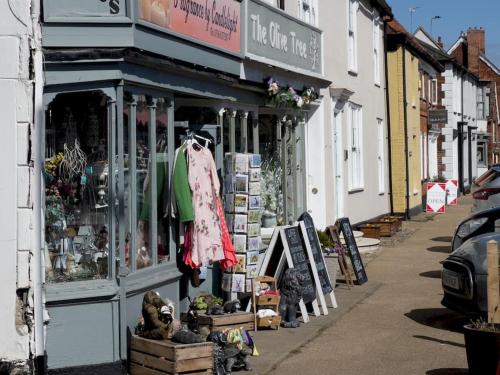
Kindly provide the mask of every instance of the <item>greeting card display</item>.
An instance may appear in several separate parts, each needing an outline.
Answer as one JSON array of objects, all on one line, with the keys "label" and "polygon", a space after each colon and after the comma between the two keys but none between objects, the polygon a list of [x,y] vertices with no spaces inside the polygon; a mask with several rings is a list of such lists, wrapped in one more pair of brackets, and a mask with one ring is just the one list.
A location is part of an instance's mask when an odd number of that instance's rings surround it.
[{"label": "greeting card display", "polygon": [[224,208],[229,231],[231,232],[238,262],[231,271],[227,270],[222,280],[224,289],[236,293],[251,291],[251,279],[257,275],[257,265],[259,261],[259,251],[262,245],[260,224],[261,218],[261,186],[260,182],[261,176],[261,155],[255,154],[227,153],[225,158],[224,203]]}]

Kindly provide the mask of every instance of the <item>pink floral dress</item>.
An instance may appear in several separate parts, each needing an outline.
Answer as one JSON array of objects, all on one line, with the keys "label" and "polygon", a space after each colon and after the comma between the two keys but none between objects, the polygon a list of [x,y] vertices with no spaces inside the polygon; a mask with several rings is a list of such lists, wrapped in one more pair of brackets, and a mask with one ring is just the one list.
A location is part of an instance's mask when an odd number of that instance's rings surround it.
[{"label": "pink floral dress", "polygon": [[216,201],[220,187],[220,185],[214,160],[211,153],[208,149],[201,147],[198,150],[189,145],[186,149],[188,154],[188,178],[190,187],[193,193],[193,206],[195,217],[192,227],[192,240],[191,256],[193,264],[199,267],[203,264],[216,262],[225,258],[223,249],[220,222],[217,210]]}]

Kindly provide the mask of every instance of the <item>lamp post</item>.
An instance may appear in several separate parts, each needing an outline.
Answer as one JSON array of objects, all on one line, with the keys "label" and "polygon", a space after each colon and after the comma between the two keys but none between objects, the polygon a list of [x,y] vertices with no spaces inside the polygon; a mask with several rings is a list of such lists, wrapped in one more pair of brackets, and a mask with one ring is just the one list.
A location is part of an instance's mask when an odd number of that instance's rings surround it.
[{"label": "lamp post", "polygon": [[413,32],[413,16],[417,9],[421,7],[415,6],[409,8],[410,16],[410,32]]},{"label": "lamp post", "polygon": [[433,16],[430,20],[430,33],[432,37],[433,34],[433,20],[440,19],[441,19],[441,16],[437,15],[438,16]]}]

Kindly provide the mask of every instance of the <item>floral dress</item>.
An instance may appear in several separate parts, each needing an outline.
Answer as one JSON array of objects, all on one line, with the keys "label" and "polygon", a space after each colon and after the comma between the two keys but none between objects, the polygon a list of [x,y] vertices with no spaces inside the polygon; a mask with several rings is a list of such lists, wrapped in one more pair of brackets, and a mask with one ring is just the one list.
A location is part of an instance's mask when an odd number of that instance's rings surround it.
[{"label": "floral dress", "polygon": [[188,172],[188,178],[190,187],[193,193],[193,207],[195,219],[191,228],[192,233],[191,240],[191,256],[193,264],[199,267],[204,264],[216,262],[225,258],[222,243],[221,228],[218,214],[216,201],[220,187],[220,185],[215,164],[211,152],[206,148],[200,146],[196,149],[189,145],[186,150],[188,154],[189,165]]}]

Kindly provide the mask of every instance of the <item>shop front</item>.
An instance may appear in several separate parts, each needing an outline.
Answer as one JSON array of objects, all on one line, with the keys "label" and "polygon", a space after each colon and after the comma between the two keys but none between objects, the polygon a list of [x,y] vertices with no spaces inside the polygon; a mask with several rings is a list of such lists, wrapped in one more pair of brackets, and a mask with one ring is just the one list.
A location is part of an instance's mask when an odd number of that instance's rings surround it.
[{"label": "shop front", "polygon": [[[96,366],[107,374],[120,373],[127,358],[127,340],[140,318],[143,292],[153,289],[177,304],[177,315],[188,307],[188,299],[202,291],[221,294],[221,273],[216,265],[207,265],[207,271],[194,271],[185,265],[180,248],[179,217],[172,214],[172,175],[177,150],[194,136],[201,146],[210,150],[222,187],[226,153],[262,154],[262,186],[262,224],[269,227],[292,222],[306,209],[305,142],[312,104],[299,107],[269,105],[262,63],[245,59],[244,22],[247,7],[261,3],[220,0],[208,6],[211,19],[203,20],[167,1],[88,2],[45,0],[43,25],[45,65],[44,106],[45,110],[44,233],[46,307],[50,318],[47,328],[46,348],[49,373],[83,373]],[[299,76],[275,67],[280,82],[300,89],[323,82],[316,73],[307,81],[303,71]],[[242,65],[247,74],[242,76]]]}]

